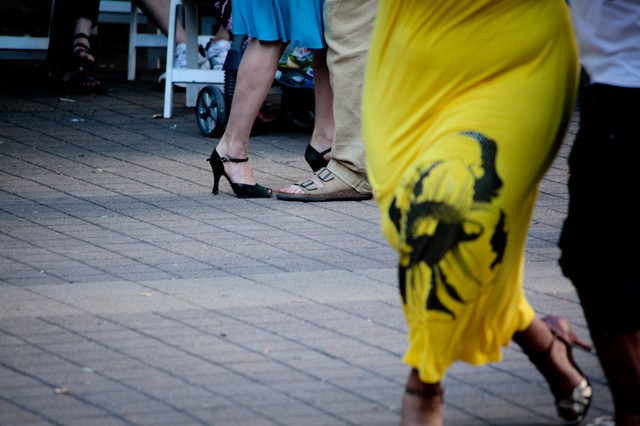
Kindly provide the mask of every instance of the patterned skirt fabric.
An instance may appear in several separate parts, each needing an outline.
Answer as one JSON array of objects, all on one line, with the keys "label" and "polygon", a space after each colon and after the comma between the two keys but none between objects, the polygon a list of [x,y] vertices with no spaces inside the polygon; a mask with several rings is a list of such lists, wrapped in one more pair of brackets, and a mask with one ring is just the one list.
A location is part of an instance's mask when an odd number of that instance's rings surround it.
[{"label": "patterned skirt fabric", "polygon": [[399,254],[399,278],[400,294],[409,330],[409,343],[403,360],[419,370],[422,381],[433,383],[441,380],[449,366],[458,359],[475,365],[501,360],[501,348],[509,343],[514,333],[528,327],[535,315],[523,292],[524,244],[540,181],[561,144],[574,104],[578,74],[578,60],[566,3],[562,0],[464,0],[460,1],[380,0],[366,71],[363,104],[363,125],[369,177],[381,212],[382,231]]}]

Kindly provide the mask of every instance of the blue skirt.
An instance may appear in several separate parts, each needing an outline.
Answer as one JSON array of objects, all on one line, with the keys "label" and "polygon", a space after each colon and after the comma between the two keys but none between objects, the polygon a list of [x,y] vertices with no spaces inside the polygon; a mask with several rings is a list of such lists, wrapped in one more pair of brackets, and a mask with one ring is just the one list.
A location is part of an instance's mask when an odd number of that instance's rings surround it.
[{"label": "blue skirt", "polygon": [[290,42],[293,46],[304,47],[311,49],[319,49],[325,47],[323,32],[323,25],[322,12],[324,0],[232,0],[233,34],[243,34],[261,41],[276,41],[281,40],[286,43]]}]

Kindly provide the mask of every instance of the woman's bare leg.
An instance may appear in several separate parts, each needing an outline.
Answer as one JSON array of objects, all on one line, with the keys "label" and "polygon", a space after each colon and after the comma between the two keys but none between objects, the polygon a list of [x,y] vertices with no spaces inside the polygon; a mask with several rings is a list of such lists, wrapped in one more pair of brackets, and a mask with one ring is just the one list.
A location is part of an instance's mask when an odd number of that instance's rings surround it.
[{"label": "woman's bare leg", "polygon": [[640,426],[640,332],[637,331],[603,338],[594,339],[594,344],[601,364],[609,385],[613,398],[615,413],[615,426]]},{"label": "woman's bare leg", "polygon": [[530,326],[525,330],[515,334],[513,339],[531,359],[540,359],[535,365],[547,381],[553,394],[557,398],[564,396],[576,387],[584,377],[572,364],[569,359],[569,355],[564,344],[554,344],[556,339],[546,324],[536,317]]},{"label": "woman's bare leg", "polygon": [[443,422],[442,417],[443,392],[440,383],[431,384],[422,382],[416,369],[412,369],[407,380],[406,390],[402,400],[401,421],[401,426],[442,426]]},{"label": "woman's bare leg", "polygon": [[[170,0],[135,0],[135,3],[154,24],[166,35],[168,34],[168,29],[170,13]],[[186,43],[186,36],[184,28],[179,20],[176,24],[176,33],[175,38],[176,44]]]},{"label": "woman's bare leg", "polygon": [[[249,139],[253,125],[261,106],[266,98],[274,80],[279,60],[282,54],[284,45],[281,41],[275,42],[263,42],[253,39],[249,44],[243,55],[238,71],[236,86],[233,96],[229,119],[224,133],[216,148],[219,155],[240,159],[248,158]],[[252,185],[256,183],[252,168],[248,162],[236,163],[225,162],[224,165],[226,173],[233,182]]]},{"label": "woman's bare leg", "polygon": [[[88,51],[87,51],[80,47],[83,46],[90,50],[90,40],[82,38],[84,39],[74,40],[74,53],[80,58],[85,59],[90,62],[95,62],[95,57]],[[89,35],[93,26],[93,22],[89,19],[85,17],[78,17],[75,23],[75,27],[74,34],[84,34]]]}]

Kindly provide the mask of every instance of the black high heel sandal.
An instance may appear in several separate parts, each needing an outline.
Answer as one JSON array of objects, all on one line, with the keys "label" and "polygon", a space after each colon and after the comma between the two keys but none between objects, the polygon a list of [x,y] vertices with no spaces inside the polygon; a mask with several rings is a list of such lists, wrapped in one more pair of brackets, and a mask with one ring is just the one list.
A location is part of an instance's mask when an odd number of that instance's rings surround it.
[{"label": "black high heel sandal", "polygon": [[207,160],[210,164],[212,169],[214,181],[212,192],[214,194],[218,194],[219,190],[219,182],[221,177],[224,176],[229,183],[235,195],[239,198],[270,198],[272,195],[272,190],[257,183],[253,185],[233,183],[224,170],[224,162],[229,162],[236,163],[247,162],[249,158],[240,159],[232,158],[225,156],[220,156],[215,149]]},{"label": "black high heel sandal", "polygon": [[324,167],[328,166],[328,161],[323,156],[331,151],[331,147],[326,150],[322,152],[318,151],[309,144],[306,148],[304,156],[306,161],[312,169],[315,172]]},{"label": "black high heel sandal", "polygon": [[[95,56],[90,48],[89,41],[89,35],[82,33],[76,33],[73,38],[72,54],[74,59],[75,66],[80,67],[87,69],[91,69],[96,63]],[[88,58],[89,56],[93,58],[93,60]]]},{"label": "black high heel sandal", "polygon": [[587,351],[591,350],[590,345],[578,338],[569,324],[560,317],[549,316],[541,319],[549,328],[553,336],[552,343],[545,351],[530,358],[533,363],[537,366],[544,362],[547,362],[552,349],[556,342],[560,342],[566,346],[568,360],[583,378],[580,382],[570,393],[565,396],[556,398],[555,403],[558,415],[561,417],[566,425],[576,425],[582,422],[585,417],[590,406],[593,392],[589,380],[575,362],[572,353],[572,347],[577,346]]},{"label": "black high heel sandal", "polygon": [[86,69],[82,67],[77,67],[67,71],[57,70],[51,71],[49,75],[49,84],[51,89],[59,92],[79,94],[100,94],[103,90],[103,85],[101,81],[97,79]]}]

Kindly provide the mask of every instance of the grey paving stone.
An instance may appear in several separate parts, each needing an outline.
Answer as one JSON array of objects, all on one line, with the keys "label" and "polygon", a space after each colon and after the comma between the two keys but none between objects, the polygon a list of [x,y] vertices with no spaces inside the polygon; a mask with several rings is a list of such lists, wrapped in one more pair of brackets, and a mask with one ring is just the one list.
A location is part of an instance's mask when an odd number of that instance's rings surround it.
[{"label": "grey paving stone", "polygon": [[[200,137],[191,108],[184,107],[184,93],[176,94],[174,117],[168,120],[152,118],[162,111],[162,93],[155,91],[156,70],[140,70],[138,81],[125,81],[123,45],[114,69],[103,69],[108,88],[102,96],[70,96],[75,102],[60,101],[61,95],[46,91],[41,78],[23,64],[4,61],[0,106],[0,425],[205,425],[386,426],[400,423],[400,402],[408,369],[401,359],[406,343],[406,327],[400,305],[396,276],[397,254],[389,247],[379,227],[376,202],[302,203],[237,199],[223,180],[221,195],[211,195],[211,171],[205,160],[218,140]],[[557,424],[553,400],[543,379],[517,347],[509,346],[501,363],[480,367],[455,364],[446,377],[445,423],[450,426]],[[531,304],[542,314],[563,314],[583,337],[589,337],[575,290],[559,271],[557,241],[567,207],[567,155],[578,125],[575,118],[559,154],[542,182],[526,246],[525,291]],[[309,174],[302,156],[310,133],[284,129],[252,137],[250,154],[257,180],[276,189]],[[594,353],[576,352],[575,357],[592,381],[595,395],[589,418],[612,413],[613,407],[604,376]],[[58,386],[68,386],[69,394],[54,394]]]}]

